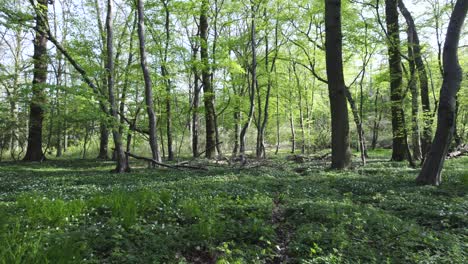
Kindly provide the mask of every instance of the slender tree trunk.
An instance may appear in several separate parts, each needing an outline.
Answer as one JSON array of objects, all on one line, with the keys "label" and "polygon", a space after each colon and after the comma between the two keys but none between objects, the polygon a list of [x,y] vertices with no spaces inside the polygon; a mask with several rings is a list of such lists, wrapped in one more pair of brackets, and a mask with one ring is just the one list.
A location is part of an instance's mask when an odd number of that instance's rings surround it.
[{"label": "slender tree trunk", "polygon": [[216,125],[215,121],[216,115],[214,106],[214,102],[215,96],[211,81],[211,76],[210,71],[208,49],[208,22],[209,0],[202,0],[201,4],[200,25],[201,54],[202,70],[202,81],[204,92],[205,117],[206,133],[206,143],[205,152],[206,158],[211,159],[215,158],[216,152]]},{"label": "slender tree trunk", "polygon": [[[106,29],[107,33],[106,50],[107,50],[106,57],[106,67],[107,79],[109,102],[111,110],[111,114],[115,120],[119,120],[118,110],[114,88],[114,77],[113,38],[113,34],[112,17],[113,7],[112,0],[108,0],[107,3]],[[124,152],[122,141],[122,137],[119,131],[119,127],[113,127],[112,130],[113,138],[114,142],[116,157],[117,164],[115,172],[120,173],[127,172],[131,169],[128,166],[127,157]]]},{"label": "slender tree trunk", "polygon": [[32,96],[30,104],[29,129],[27,150],[23,161],[42,161],[45,157],[42,148],[42,135],[44,114],[44,110],[46,102],[45,87],[47,80],[47,70],[48,66],[47,49],[47,35],[45,30],[48,26],[47,14],[48,10],[48,0],[37,0],[36,12],[42,12],[36,15],[36,34],[34,42],[34,47],[33,64],[34,62],[32,89]]},{"label": "slender tree trunk", "polygon": [[194,77],[193,97],[192,106],[192,153],[193,157],[198,157],[199,129],[199,115],[198,110],[199,112],[200,95],[199,76],[198,71],[195,65],[197,58],[198,51],[198,47],[195,43],[195,45],[192,49],[192,62],[193,64],[192,69]]},{"label": "slender tree trunk", "polygon": [[157,134],[156,121],[157,123],[156,116],[154,110],[153,96],[152,85],[150,74],[148,69],[146,55],[145,39],[144,12],[144,7],[143,0],[137,0],[138,18],[138,32],[139,40],[140,62],[144,78],[145,86],[145,101],[149,122],[149,130],[150,146],[152,154],[152,158],[160,163],[161,159],[158,148]]},{"label": "slender tree trunk", "polygon": [[277,155],[279,151],[280,143],[280,120],[279,115],[280,117],[279,106],[279,88],[277,78],[277,71],[276,66],[274,70],[275,76],[276,94],[276,146],[275,155]]},{"label": "slender tree trunk", "polygon": [[298,89],[299,101],[299,123],[301,131],[301,154],[305,154],[305,130],[303,114],[303,101],[302,88],[300,82],[299,76],[297,72],[296,65],[296,63],[293,63],[293,71],[295,76],[297,89]]},{"label": "slender tree trunk", "polygon": [[406,21],[408,25],[409,29],[412,33],[412,39],[411,46],[413,50],[414,62],[416,65],[420,87],[421,95],[421,99],[423,114],[423,130],[421,139],[422,157],[426,155],[429,149],[432,139],[432,125],[433,121],[431,108],[430,105],[429,92],[429,88],[427,74],[425,65],[422,58],[421,51],[421,46],[419,40],[419,38],[414,21],[411,14],[404,5],[403,0],[399,0],[399,8]]},{"label": "slender tree trunk", "polygon": [[325,0],[325,20],[326,42],[326,59],[331,115],[332,142],[332,162],[331,167],[334,169],[344,169],[350,166],[351,160],[351,156],[349,146],[349,130],[348,111],[346,97],[346,90],[343,73],[342,48],[341,17],[341,0]]},{"label": "slender tree trunk", "polygon": [[166,129],[168,156],[168,160],[170,161],[174,160],[173,142],[172,135],[172,122],[171,99],[171,88],[172,84],[168,70],[168,57],[170,38],[170,16],[168,4],[168,0],[161,0],[164,7],[165,18],[165,22],[164,26],[165,30],[165,39],[164,46],[163,61],[161,65],[161,72],[166,88],[166,96],[165,100],[166,108]]},{"label": "slender tree trunk", "polygon": [[385,0],[386,20],[388,36],[388,53],[389,59],[391,103],[392,121],[392,131],[393,137],[392,158],[393,161],[402,161],[408,158],[407,153],[406,138],[405,140],[406,130],[404,120],[403,100],[402,77],[401,57],[400,48],[399,27],[398,16],[397,1],[393,0]]},{"label": "slender tree trunk", "polygon": [[354,121],[356,126],[358,137],[358,142],[361,159],[363,165],[366,165],[366,151],[364,135],[362,124],[355,101],[352,97],[351,93],[347,88],[345,92],[348,101],[350,105],[352,112]]},{"label": "slender tree trunk", "polygon": [[257,66],[256,47],[256,16],[255,14],[256,12],[253,0],[251,3],[251,16],[250,39],[250,43],[252,54],[251,77],[251,82],[249,82],[249,93],[250,105],[246,123],[243,125],[240,136],[240,153],[242,162],[245,162],[246,140],[246,135],[254,114],[255,104],[255,94],[257,87],[257,74],[256,70]]},{"label": "slender tree trunk", "polygon": [[412,114],[412,140],[413,160],[421,160],[422,158],[421,146],[419,128],[419,96],[417,84],[416,68],[414,60],[413,43],[413,34],[412,29],[408,26],[407,36],[408,34],[408,57],[409,61],[410,75],[408,84],[412,97],[412,108],[411,106]]},{"label": "slender tree trunk", "polygon": [[[275,30],[275,48],[274,55],[270,67],[269,56],[269,36],[270,35],[266,34],[265,39],[265,68],[267,75],[267,89],[265,97],[265,103],[263,113],[264,111],[263,119],[261,122],[259,130],[259,135],[257,143],[257,158],[266,158],[265,139],[265,133],[268,122],[269,116],[269,106],[272,86],[273,86],[271,75],[275,67],[276,59],[278,55],[278,39],[279,23],[280,22],[276,21]],[[264,19],[267,20],[267,12],[265,8],[264,15]]]},{"label": "slender tree trunk", "polygon": [[443,65],[444,77],[441,89],[439,103],[437,127],[435,137],[428,154],[425,160],[421,171],[416,180],[419,184],[426,184],[439,185],[441,182],[441,173],[443,166],[454,131],[456,104],[456,96],[460,88],[462,77],[462,70],[458,61],[458,46],[461,32],[468,9],[468,1],[464,0],[457,0],[456,4],[451,16],[448,28],[444,47],[443,60]]},{"label": "slender tree trunk", "polygon": [[289,119],[291,134],[291,153],[293,153],[294,154],[296,150],[296,135],[294,121],[294,117],[292,107],[292,105],[290,105],[289,112]]}]

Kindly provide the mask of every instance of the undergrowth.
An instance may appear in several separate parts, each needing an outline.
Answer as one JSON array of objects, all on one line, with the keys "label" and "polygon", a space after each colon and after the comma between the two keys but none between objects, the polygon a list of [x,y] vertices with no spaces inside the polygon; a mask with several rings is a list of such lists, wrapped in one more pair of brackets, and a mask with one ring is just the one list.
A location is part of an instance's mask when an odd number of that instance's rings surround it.
[{"label": "undergrowth", "polygon": [[48,161],[41,164],[0,163],[0,263],[257,263],[272,263],[280,259],[292,263],[466,263],[468,238],[467,157],[448,161],[444,173],[444,181],[441,187],[417,186],[414,182],[418,170],[409,168],[406,164],[389,162],[383,158],[389,153],[381,151],[369,154],[374,157],[365,168],[358,165],[345,172],[329,171],[326,162],[297,164],[288,161],[284,157],[275,157],[267,164],[250,168],[212,166],[208,172],[176,171],[165,169],[146,169],[142,163],[135,167],[132,173],[120,175],[110,174],[113,163],[90,161]]}]

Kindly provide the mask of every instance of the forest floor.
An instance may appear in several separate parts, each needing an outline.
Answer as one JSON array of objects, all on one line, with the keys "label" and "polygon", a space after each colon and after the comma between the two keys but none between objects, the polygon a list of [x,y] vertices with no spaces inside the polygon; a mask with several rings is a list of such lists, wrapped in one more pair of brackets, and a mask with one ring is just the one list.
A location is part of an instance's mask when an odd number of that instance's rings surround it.
[{"label": "forest floor", "polygon": [[148,169],[144,163],[134,163],[132,173],[118,175],[110,173],[114,163],[89,160],[52,160],[39,164],[5,162],[0,164],[0,263],[298,263],[468,263],[468,157],[448,160],[445,165],[443,184],[439,187],[416,185],[414,180],[418,171],[402,163],[388,162],[389,151],[378,150],[370,153],[369,164],[362,168],[356,160],[355,168],[342,172],[330,171],[325,161],[298,163],[286,160],[286,155],[275,157],[264,163],[244,167],[212,164],[207,171],[160,169]]}]

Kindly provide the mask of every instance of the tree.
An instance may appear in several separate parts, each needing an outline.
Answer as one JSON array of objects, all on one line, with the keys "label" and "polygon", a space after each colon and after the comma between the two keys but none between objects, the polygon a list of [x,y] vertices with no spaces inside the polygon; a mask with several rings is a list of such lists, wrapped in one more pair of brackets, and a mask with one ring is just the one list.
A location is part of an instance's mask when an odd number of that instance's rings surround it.
[{"label": "tree", "polygon": [[456,97],[459,90],[462,79],[462,70],[458,61],[458,45],[462,28],[468,9],[468,1],[464,0],[457,0],[451,16],[446,36],[443,53],[443,68],[444,76],[439,99],[437,128],[435,136],[422,168],[416,180],[419,184],[426,184],[439,185],[441,182],[441,174],[444,162],[454,133],[456,119]]},{"label": "tree", "polygon": [[[240,134],[240,153],[242,162],[245,162],[246,140],[246,136],[254,115],[255,105],[255,93],[258,88],[257,71],[256,36],[256,13],[258,9],[258,5],[256,5],[254,0],[250,0],[250,13],[251,17],[250,32],[250,46],[252,54],[252,61],[250,67],[250,81],[247,77],[247,84],[249,88],[249,109],[247,119],[242,128]],[[249,77],[249,75],[246,76]]]},{"label": "tree", "polygon": [[118,125],[121,123],[117,122],[119,119],[118,108],[116,98],[116,94],[114,90],[114,57],[113,52],[114,48],[113,43],[113,28],[112,24],[113,0],[108,0],[107,3],[106,30],[107,35],[106,44],[106,68],[108,91],[108,95],[110,107],[110,111],[113,118],[116,124],[112,127],[112,131],[115,149],[117,164],[115,172],[120,173],[127,172],[131,170],[128,164],[128,158],[124,152],[122,140],[122,136],[119,131]]},{"label": "tree", "polygon": [[37,5],[35,8],[36,12],[40,12],[40,14],[36,14],[36,34],[34,42],[34,52],[33,59],[34,67],[33,71],[32,94],[30,105],[29,130],[27,151],[23,160],[26,161],[42,161],[45,157],[42,148],[42,135],[44,115],[46,100],[45,92],[44,92],[47,79],[48,58],[47,55],[47,35],[44,30],[48,25],[47,15],[48,9],[48,0],[38,0]]},{"label": "tree", "polygon": [[393,0],[385,0],[385,7],[388,42],[388,49],[390,80],[391,106],[393,143],[392,148],[392,161],[402,161],[408,158],[406,139],[405,117],[404,113],[403,104],[402,71],[400,46],[399,27],[398,16],[397,1]]},{"label": "tree", "polygon": [[407,37],[411,40],[408,44],[412,49],[412,59],[410,55],[409,59],[414,61],[418,73],[418,77],[420,86],[420,91],[423,114],[423,123],[424,121],[423,131],[421,139],[422,157],[426,155],[429,149],[432,139],[432,113],[430,105],[429,92],[429,88],[427,74],[425,65],[422,58],[421,49],[419,38],[415,24],[411,14],[407,9],[404,4],[403,0],[399,0],[398,4],[401,12],[405,19],[408,26],[408,34],[412,35]]},{"label": "tree", "polygon": [[[101,17],[101,9],[98,0],[94,0],[94,4],[96,12],[97,20],[97,24],[100,37],[100,47],[101,51],[100,62],[103,68],[105,68],[106,52],[106,32],[105,32]],[[109,137],[109,130],[106,118],[100,122],[100,135],[98,159],[106,160],[109,159],[108,153]],[[106,88],[107,84],[106,75],[103,74],[99,84],[101,88],[103,94],[107,94]],[[102,105],[101,107],[107,107]]]},{"label": "tree", "polygon": [[200,29],[200,50],[202,66],[202,70],[201,72],[204,95],[205,115],[206,137],[206,143],[205,154],[207,158],[211,159],[215,158],[216,150],[216,129],[215,120],[216,116],[214,104],[215,95],[211,80],[211,76],[209,63],[208,46],[208,22],[209,0],[202,0],[201,5],[200,21],[199,25]]},{"label": "tree", "polygon": [[165,38],[163,56],[163,60],[161,64],[161,72],[166,88],[166,97],[165,101],[166,105],[166,126],[167,142],[168,156],[168,160],[172,161],[174,158],[173,144],[172,133],[173,135],[172,126],[171,96],[172,82],[169,74],[168,67],[168,56],[170,40],[170,15],[169,8],[168,4],[169,0],[161,0],[164,8],[165,20],[164,24],[165,32]]},{"label": "tree", "polygon": [[154,110],[153,96],[152,85],[150,74],[148,69],[146,56],[145,37],[144,11],[143,0],[137,0],[138,26],[139,47],[140,55],[140,63],[142,70],[144,79],[145,87],[145,101],[149,122],[149,142],[152,154],[152,159],[160,162],[161,158],[159,153],[157,137],[156,122],[157,122],[156,117]]},{"label": "tree", "polygon": [[325,0],[325,24],[326,40],[325,44],[326,52],[326,61],[331,115],[332,143],[331,141],[332,151],[332,163],[331,167],[335,169],[343,169],[348,167],[351,162],[351,156],[349,146],[349,127],[347,101],[345,93],[346,89],[344,81],[342,53],[341,13],[341,0]]}]

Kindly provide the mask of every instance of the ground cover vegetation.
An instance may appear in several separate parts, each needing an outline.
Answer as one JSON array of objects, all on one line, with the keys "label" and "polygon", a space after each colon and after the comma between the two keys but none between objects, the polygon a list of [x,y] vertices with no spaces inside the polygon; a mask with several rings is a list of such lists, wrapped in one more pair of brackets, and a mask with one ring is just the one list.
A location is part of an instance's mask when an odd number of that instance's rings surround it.
[{"label": "ground cover vegetation", "polygon": [[467,263],[468,95],[466,72],[468,62],[467,0],[32,0],[0,0],[0,264],[13,263]]},{"label": "ground cover vegetation", "polygon": [[2,263],[213,263],[430,263],[466,263],[467,192],[468,168],[459,165],[468,162],[466,157],[448,162],[447,181],[440,187],[418,187],[413,180],[418,171],[387,160],[389,151],[371,152],[374,157],[366,167],[358,166],[344,173],[326,169],[331,162],[315,162],[297,163],[278,158],[253,168],[212,166],[209,172],[176,171],[169,169],[157,169],[139,168],[128,174],[110,175],[113,163],[92,160],[74,161],[60,160],[26,167],[13,163],[2,164],[0,211],[2,215],[0,257]]}]

